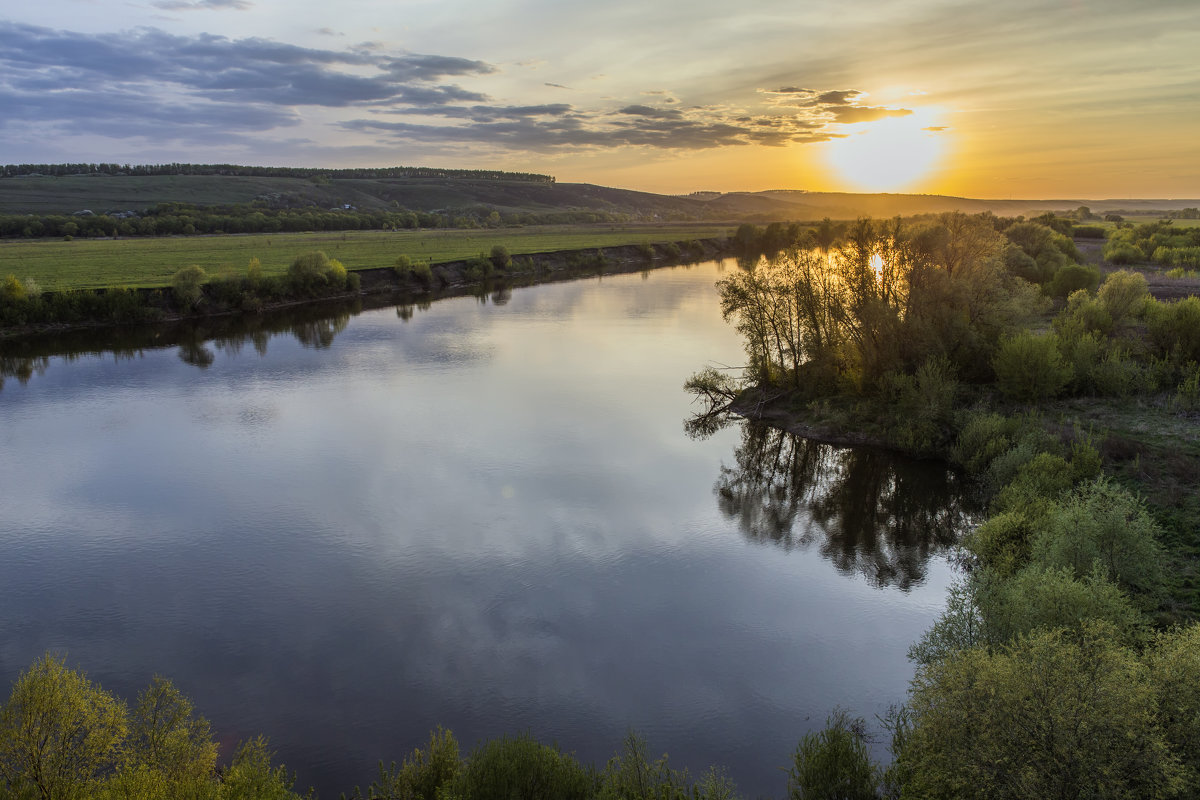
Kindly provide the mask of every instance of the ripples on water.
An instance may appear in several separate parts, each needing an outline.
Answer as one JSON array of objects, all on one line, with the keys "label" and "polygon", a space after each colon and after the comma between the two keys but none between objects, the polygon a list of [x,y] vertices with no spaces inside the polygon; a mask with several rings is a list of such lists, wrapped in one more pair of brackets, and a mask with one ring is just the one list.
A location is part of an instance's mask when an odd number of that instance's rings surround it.
[{"label": "ripples on water", "polygon": [[682,381],[706,363],[740,364],[741,346],[720,317],[714,286],[720,267],[707,264],[366,311],[297,312],[264,320],[115,334],[105,348],[90,335],[0,352],[0,481],[9,500],[0,527],[0,679],[8,682],[46,649],[58,650],[108,688],[130,697],[156,673],[171,677],[194,700],[226,744],[263,732],[286,763],[326,798],[371,780],[377,760],[401,758],[441,723],[469,747],[481,738],[526,730],[600,765],[632,726],[693,773],[723,763],[747,796],[783,794],[785,766],[798,739],[838,704],[870,718],[901,698],[912,671],[904,652],[936,615],[952,574],[944,556],[966,514],[946,471],[870,451],[833,448],[756,426],[736,425],[700,442],[686,436],[681,423],[691,411]]}]

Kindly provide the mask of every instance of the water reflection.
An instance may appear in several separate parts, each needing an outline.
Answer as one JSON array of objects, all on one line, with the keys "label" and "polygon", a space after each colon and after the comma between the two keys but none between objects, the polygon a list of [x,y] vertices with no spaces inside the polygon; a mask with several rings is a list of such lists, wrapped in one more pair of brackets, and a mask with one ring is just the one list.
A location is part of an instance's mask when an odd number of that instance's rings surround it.
[{"label": "water reflection", "polygon": [[[270,340],[280,337],[292,338],[308,349],[327,349],[347,327],[352,317],[365,309],[359,302],[285,309],[262,315],[213,318],[162,325],[75,331],[39,336],[0,344],[0,391],[4,388],[5,378],[15,378],[22,386],[35,376],[44,375],[54,357],[70,363],[86,357],[108,356],[117,361],[139,358],[149,351],[177,347],[177,355],[183,363],[202,369],[210,367],[217,359],[214,350],[231,355],[239,354],[250,343],[259,356],[266,356]],[[402,319],[411,318],[414,308],[429,309],[429,303],[397,306],[397,314]]]},{"label": "water reflection", "polygon": [[787,550],[815,548],[843,574],[862,574],[878,587],[894,586],[905,591],[924,581],[929,558],[951,546],[973,512],[954,474],[943,466],[910,460],[881,450],[835,447],[755,423],[746,423],[734,456],[736,467],[723,467],[714,489],[721,512],[738,523],[741,533],[752,542],[777,545]]}]

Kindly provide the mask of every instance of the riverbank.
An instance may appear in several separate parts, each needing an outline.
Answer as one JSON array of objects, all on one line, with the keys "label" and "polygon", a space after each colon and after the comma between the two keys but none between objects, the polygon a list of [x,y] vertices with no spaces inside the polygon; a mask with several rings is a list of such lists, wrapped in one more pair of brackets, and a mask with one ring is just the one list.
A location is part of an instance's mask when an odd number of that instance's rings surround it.
[{"label": "riverbank", "polygon": [[[267,278],[272,284],[271,295],[246,278],[222,278],[197,286],[198,296],[185,305],[173,291],[160,288],[118,289],[68,293],[46,293],[27,302],[31,311],[22,322],[0,326],[0,344],[7,346],[24,339],[61,335],[71,331],[92,331],[149,325],[160,326],[274,313],[303,306],[327,306],[357,302],[371,297],[387,297],[380,305],[430,301],[448,296],[576,278],[587,275],[629,272],[726,256],[732,252],[728,238],[713,238],[519,254],[498,267],[482,256],[423,265],[425,270],[379,267],[350,270],[342,289],[287,285],[278,278]],[[56,310],[68,298],[76,301],[66,313]],[[61,319],[66,314],[75,314],[76,318]]]}]

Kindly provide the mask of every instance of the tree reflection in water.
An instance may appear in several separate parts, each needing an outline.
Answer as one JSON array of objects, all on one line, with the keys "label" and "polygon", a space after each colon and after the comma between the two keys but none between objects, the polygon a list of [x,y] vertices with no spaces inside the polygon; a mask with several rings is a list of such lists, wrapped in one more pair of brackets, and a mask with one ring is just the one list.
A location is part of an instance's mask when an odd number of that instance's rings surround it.
[{"label": "tree reflection in water", "polygon": [[[216,350],[235,356],[249,343],[260,356],[266,355],[270,339],[277,337],[290,337],[309,350],[330,348],[337,336],[346,329],[352,316],[361,310],[361,304],[339,304],[327,304],[319,308],[295,307],[261,315],[190,320],[164,325],[148,325],[100,330],[84,329],[0,343],[0,391],[6,378],[16,378],[23,386],[50,366],[52,358],[62,358],[68,362],[87,357],[111,357],[115,360],[141,358],[146,352],[176,346],[180,361],[204,370],[215,362]],[[402,320],[411,317],[412,306],[396,307],[410,309],[407,316],[400,314]],[[418,304],[416,308],[427,309],[429,304]]]},{"label": "tree reflection in water", "polygon": [[952,546],[973,517],[973,509],[954,473],[938,463],[913,461],[881,450],[835,447],[762,425],[748,422],[742,424],[742,442],[735,452],[736,467],[723,467],[714,489],[721,512],[738,522],[741,532],[749,541],[802,549],[814,546],[843,574],[862,574],[878,587],[894,586],[906,590],[923,582],[929,557]]}]

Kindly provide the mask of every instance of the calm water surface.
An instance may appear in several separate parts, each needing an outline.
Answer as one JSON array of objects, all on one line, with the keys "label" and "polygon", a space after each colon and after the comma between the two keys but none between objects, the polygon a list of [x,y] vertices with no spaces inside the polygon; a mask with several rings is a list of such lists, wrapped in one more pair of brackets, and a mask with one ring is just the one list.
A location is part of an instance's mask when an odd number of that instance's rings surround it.
[{"label": "calm water surface", "polygon": [[963,525],[962,501],[945,470],[868,451],[837,449],[739,423],[699,442],[684,434],[691,399],[680,389],[686,377],[708,363],[741,364],[741,344],[720,317],[714,285],[721,267],[707,264],[438,301],[425,309],[385,309],[300,325],[294,331],[143,349],[131,355],[50,356],[25,381],[9,376],[0,390],[0,680],[5,685],[47,649],[60,652],[107,688],[130,697],[156,673],[168,676],[195,701],[225,744],[266,733],[281,759],[326,798],[372,780],[378,759],[400,759],[440,724],[452,729],[467,749],[482,738],[527,731],[599,765],[614,753],[631,727],[692,772],[723,764],[747,796],[783,796],[785,767],[797,741],[838,704],[869,718],[902,698],[912,671],[904,652],[938,613],[952,574],[945,551]]}]

